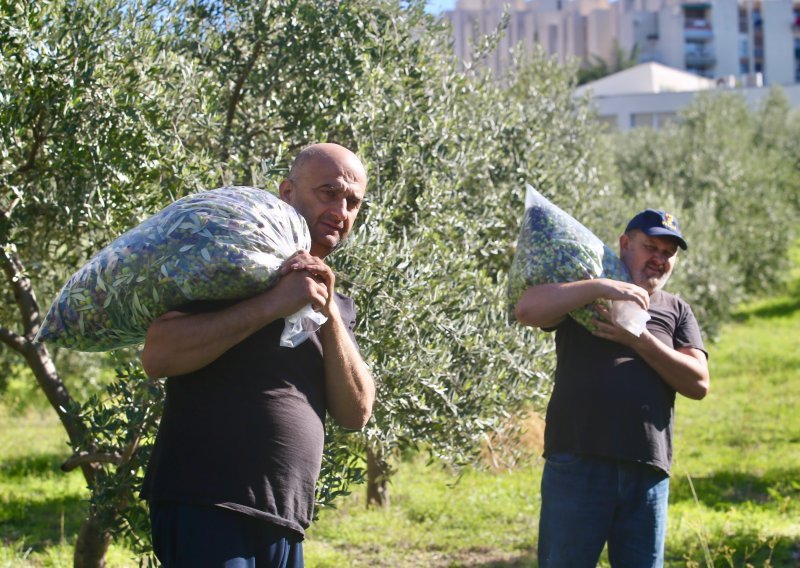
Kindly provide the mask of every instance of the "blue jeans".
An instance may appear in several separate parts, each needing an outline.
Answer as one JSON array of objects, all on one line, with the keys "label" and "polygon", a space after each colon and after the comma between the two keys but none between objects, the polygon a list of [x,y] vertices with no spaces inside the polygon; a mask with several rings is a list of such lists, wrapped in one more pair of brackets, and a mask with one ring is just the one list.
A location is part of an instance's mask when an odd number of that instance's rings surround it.
[{"label": "blue jeans", "polygon": [[150,503],[151,528],[154,552],[164,568],[302,568],[304,564],[301,538],[299,534],[275,525],[231,511],[211,506],[190,505],[170,502]]},{"label": "blue jeans", "polygon": [[615,568],[658,568],[663,566],[669,487],[669,478],[666,473],[650,466],[637,463],[584,457],[568,454],[552,454],[546,461],[541,484],[542,505],[540,518],[538,552],[539,568],[594,568],[607,542],[609,562]]}]

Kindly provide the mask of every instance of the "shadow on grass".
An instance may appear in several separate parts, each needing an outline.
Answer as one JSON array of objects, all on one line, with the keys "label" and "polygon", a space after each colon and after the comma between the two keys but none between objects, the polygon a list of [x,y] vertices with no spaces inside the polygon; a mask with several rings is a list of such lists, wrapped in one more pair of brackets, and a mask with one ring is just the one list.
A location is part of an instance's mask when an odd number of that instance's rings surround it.
[{"label": "shadow on grass", "polygon": [[450,557],[442,558],[431,561],[430,566],[453,568],[538,568],[535,551],[504,554],[493,553],[488,551],[484,552],[470,551],[472,552],[462,552]]},{"label": "shadow on grass", "polygon": [[[65,453],[48,453],[4,460],[0,465],[0,482],[10,488],[8,498],[3,498],[0,510],[0,542],[5,543],[24,540],[25,546],[35,552],[40,551],[48,546],[59,543],[64,538],[71,540],[77,533],[88,509],[88,503],[85,497],[81,495],[63,491],[57,488],[67,482],[65,473],[59,469],[65,458]],[[49,490],[43,490],[44,494],[40,495],[26,485],[32,477],[44,481],[44,485],[56,488],[53,495],[48,495]]]},{"label": "shadow on grass", "polygon": [[3,510],[0,516],[0,542],[5,543],[24,540],[26,547],[37,552],[64,539],[71,541],[78,532],[87,512],[88,502],[80,496],[65,496],[35,502],[25,499],[10,499],[3,503]]},{"label": "shadow on grass", "polygon": [[529,556],[520,557],[513,559],[495,561],[481,562],[460,565],[456,564],[456,566],[462,566],[472,568],[535,568],[539,565]]},{"label": "shadow on grass", "polygon": [[[800,564],[800,539],[787,537],[765,536],[759,532],[758,528],[754,528],[725,535],[722,539],[715,541],[713,537],[706,543],[713,567],[751,567],[756,566],[778,568],[797,568]],[[708,566],[699,537],[690,542],[674,542],[667,545],[665,566],[671,567],[700,566]]]},{"label": "shadow on grass", "polygon": [[[735,504],[750,502],[762,504],[772,500],[777,501],[787,498],[800,498],[800,490],[797,485],[797,479],[800,479],[800,468],[768,470],[762,477],[748,473],[721,471],[708,476],[691,477],[699,502],[713,509],[724,510]],[[672,480],[670,486],[670,502],[687,501],[694,501],[689,482],[685,475],[676,475]]]},{"label": "shadow on grass", "polygon": [[53,474],[58,475],[64,475],[60,468],[69,455],[66,453],[54,453],[26,456],[4,460],[0,465],[0,478],[13,479],[15,480],[30,476],[41,476]]},{"label": "shadow on grass", "polygon": [[529,556],[525,556],[515,559],[500,561],[493,561],[491,562],[472,565],[476,568],[536,568],[539,564]]},{"label": "shadow on grass", "polygon": [[766,319],[780,317],[787,317],[793,315],[795,312],[800,311],[800,289],[793,292],[790,296],[778,301],[771,302],[764,305],[740,311],[733,316],[736,321],[744,322],[752,318],[761,318]]}]

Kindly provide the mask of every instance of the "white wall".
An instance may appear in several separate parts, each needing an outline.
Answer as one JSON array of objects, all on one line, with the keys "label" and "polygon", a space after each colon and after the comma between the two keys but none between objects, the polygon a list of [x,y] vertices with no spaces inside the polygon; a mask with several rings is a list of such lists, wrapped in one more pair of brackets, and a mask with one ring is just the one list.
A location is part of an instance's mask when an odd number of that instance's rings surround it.
[{"label": "white wall", "polygon": [[593,62],[592,57],[598,57],[606,61],[610,61],[613,55],[613,39],[617,34],[616,20],[613,16],[611,10],[597,10],[587,15],[587,43],[586,47],[587,53],[587,57]]},{"label": "white wall", "polygon": [[711,10],[711,20],[712,30],[714,34],[713,47],[716,59],[716,64],[713,70],[713,76],[718,77],[732,75],[739,75],[740,70],[739,57],[739,26],[738,3],[730,0],[716,0],[713,4]]},{"label": "white wall", "polygon": [[[595,98],[592,103],[603,122],[614,123],[621,130],[630,130],[639,116],[654,115],[656,123],[670,115],[676,115],[683,108],[691,103],[694,98],[699,92],[664,92],[666,93],[607,96]],[[722,89],[710,91],[700,91],[704,93],[735,93],[743,96],[751,107],[755,109],[769,93],[770,88],[743,88],[734,90],[728,89]],[[793,108],[800,108],[800,85],[795,84],[782,88]]]},{"label": "white wall", "polygon": [[766,84],[777,84],[786,85],[794,83],[794,39],[791,24],[793,20],[792,0],[763,0],[762,5],[762,12],[764,35],[764,74]]},{"label": "white wall", "polygon": [[667,5],[660,10],[658,19],[659,29],[659,35],[658,50],[661,56],[660,62],[668,66],[679,69],[684,69],[685,65],[684,36],[684,23],[682,13],[680,6],[674,5]]}]

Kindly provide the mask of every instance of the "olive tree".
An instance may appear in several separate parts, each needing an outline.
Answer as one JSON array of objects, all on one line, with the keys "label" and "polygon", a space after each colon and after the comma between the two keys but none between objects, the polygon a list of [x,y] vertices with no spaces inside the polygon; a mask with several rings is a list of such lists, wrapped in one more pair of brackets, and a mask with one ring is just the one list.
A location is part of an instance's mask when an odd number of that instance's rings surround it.
[{"label": "olive tree", "polygon": [[[0,4],[0,75],[3,85],[0,97],[0,264],[3,270],[3,302],[0,312],[0,339],[8,352],[22,357],[76,447],[85,442],[87,427],[80,417],[68,411],[76,405],[48,347],[33,341],[43,314],[39,298],[49,299],[69,272],[119,229],[131,225],[164,190],[177,183],[182,154],[176,140],[169,138],[168,110],[159,105],[156,32],[158,7],[155,3],[67,0],[42,2],[8,2]],[[90,512],[79,533],[75,553],[75,566],[101,566],[109,539],[104,528]],[[101,466],[86,457],[94,452],[91,443],[84,455],[74,457],[71,466],[80,467],[89,487],[93,486]]]},{"label": "olive tree", "polygon": [[[424,445],[454,463],[464,463],[476,454],[476,442],[499,426],[501,417],[548,388],[529,360],[540,350],[539,343],[507,325],[503,275],[521,211],[521,176],[514,162],[493,179],[489,171],[502,165],[486,153],[489,131],[470,121],[483,105],[494,105],[490,117],[503,110],[502,90],[486,77],[464,75],[448,55],[446,30],[423,11],[423,3],[363,2],[320,3],[296,0],[264,3],[234,2],[194,2],[181,4],[174,49],[187,73],[176,78],[183,101],[179,130],[185,145],[216,157],[224,180],[273,186],[276,179],[257,168],[259,163],[285,166],[289,155],[312,140],[335,140],[356,150],[370,171],[369,208],[351,245],[332,259],[343,287],[356,298],[362,322],[357,336],[381,386],[375,419],[364,437],[345,435],[331,427],[320,491],[321,505],[363,473],[357,455],[365,445],[381,457],[404,445]],[[496,158],[504,155],[502,137],[492,142]],[[386,461],[380,458],[379,471],[386,470]],[[355,466],[343,471],[341,461]]]}]

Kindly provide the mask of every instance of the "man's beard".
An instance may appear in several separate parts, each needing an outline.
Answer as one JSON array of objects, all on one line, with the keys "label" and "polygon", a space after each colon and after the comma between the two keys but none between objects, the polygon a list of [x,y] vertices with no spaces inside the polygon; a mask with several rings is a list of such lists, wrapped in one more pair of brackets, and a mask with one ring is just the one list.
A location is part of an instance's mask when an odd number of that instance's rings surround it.
[{"label": "man's beard", "polygon": [[665,286],[671,275],[671,271],[662,273],[658,276],[651,276],[648,274],[648,270],[646,267],[642,269],[640,281],[647,286],[640,286],[648,290],[649,293],[654,293],[660,290]]}]

